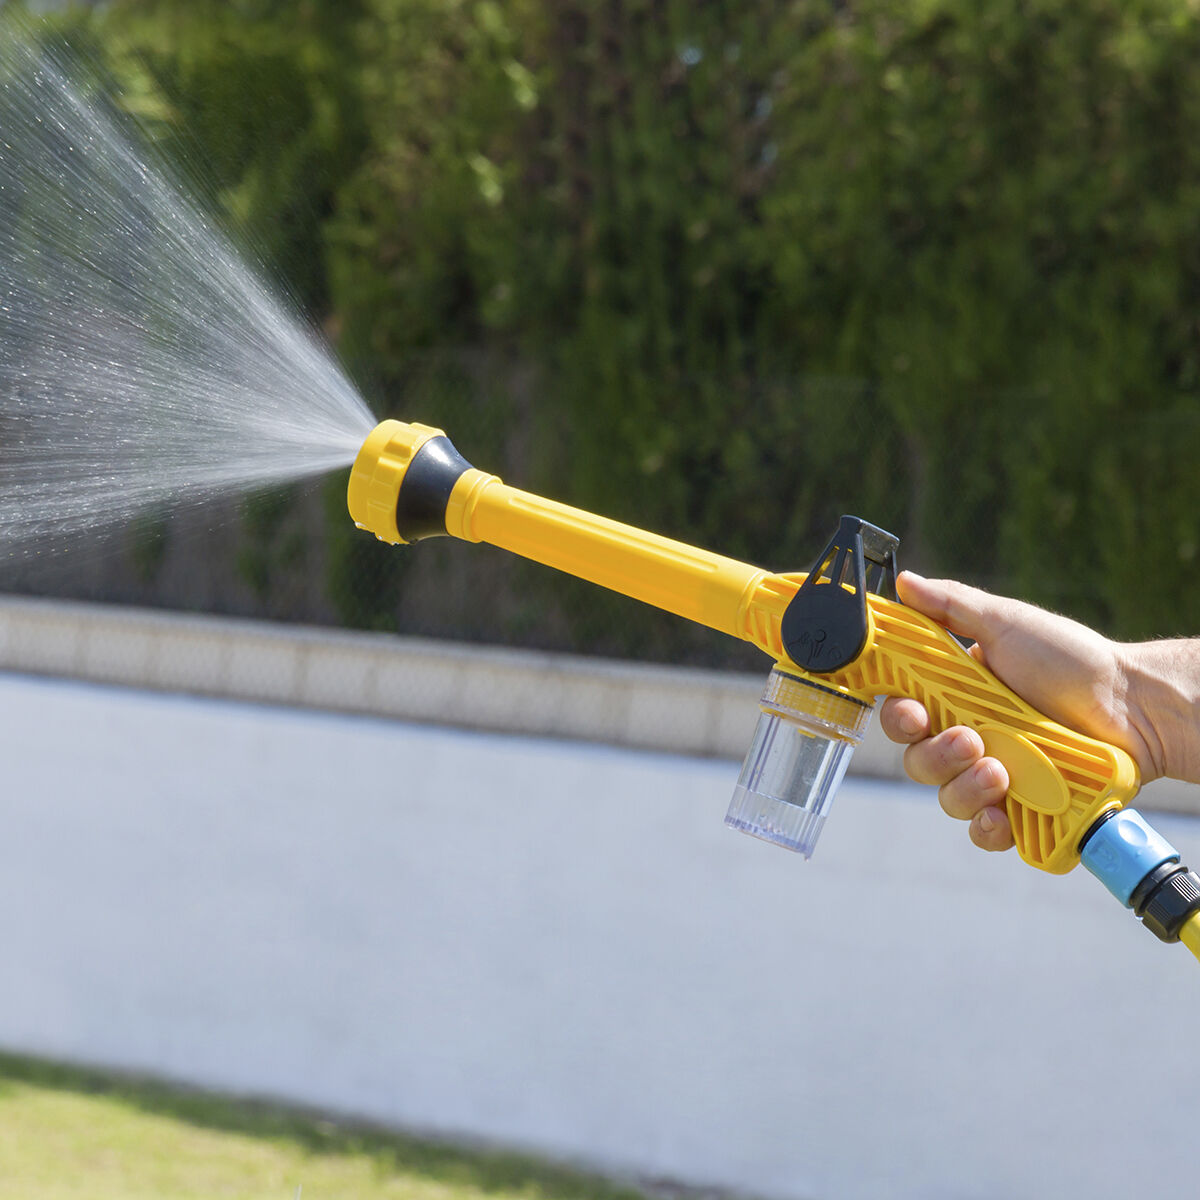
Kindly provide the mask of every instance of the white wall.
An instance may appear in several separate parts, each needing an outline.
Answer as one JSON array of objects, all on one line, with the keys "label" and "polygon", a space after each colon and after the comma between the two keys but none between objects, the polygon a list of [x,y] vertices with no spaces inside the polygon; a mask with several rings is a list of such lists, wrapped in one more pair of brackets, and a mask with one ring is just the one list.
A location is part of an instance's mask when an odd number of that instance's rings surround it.
[{"label": "white wall", "polygon": [[[724,829],[721,821],[737,767],[723,762],[59,682],[0,675],[5,754],[0,803],[0,1044],[13,1049],[155,1072],[204,1085],[286,1097],[410,1126],[483,1136],[623,1169],[805,1200],[1138,1196],[1157,1190],[1194,1194],[1198,1050],[1192,1032],[1200,968],[1181,947],[1162,947],[1082,872],[1059,880],[972,850],[927,794],[905,785],[846,783],[812,863]],[[1200,859],[1200,825],[1191,817],[1156,820],[1194,862]]]},{"label": "white wall", "polygon": [[[160,690],[366,714],[464,728],[572,738],[643,749],[741,759],[749,745],[769,664],[764,657],[761,675],[692,669],[443,641],[69,601],[0,595],[0,669]],[[853,756],[849,772],[873,778],[903,780],[902,749],[888,742],[874,721]],[[1143,790],[1142,808],[1200,814],[1200,787],[1161,779]]]}]

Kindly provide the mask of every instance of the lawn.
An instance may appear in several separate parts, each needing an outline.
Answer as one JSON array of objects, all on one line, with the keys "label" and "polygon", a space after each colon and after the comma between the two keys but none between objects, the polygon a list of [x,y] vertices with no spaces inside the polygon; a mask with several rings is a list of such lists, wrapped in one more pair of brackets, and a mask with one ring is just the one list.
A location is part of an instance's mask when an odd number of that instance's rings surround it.
[{"label": "lawn", "polygon": [[644,1200],[638,1191],[516,1154],[469,1151],[446,1144],[336,1122],[280,1106],[229,1098],[0,1054],[0,1200],[315,1200],[332,1197],[371,1200]]}]

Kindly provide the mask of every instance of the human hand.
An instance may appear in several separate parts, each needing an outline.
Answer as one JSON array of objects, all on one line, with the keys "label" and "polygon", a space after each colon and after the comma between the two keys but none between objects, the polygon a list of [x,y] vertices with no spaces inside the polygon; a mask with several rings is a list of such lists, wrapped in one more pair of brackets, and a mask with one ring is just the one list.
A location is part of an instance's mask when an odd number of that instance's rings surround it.
[{"label": "human hand", "polygon": [[[1128,751],[1145,781],[1165,774],[1165,751],[1158,724],[1149,718],[1136,694],[1145,674],[1138,666],[1158,642],[1139,647],[1117,644],[1077,622],[1014,599],[999,597],[953,581],[928,580],[905,571],[897,581],[901,601],[955,632],[976,641],[970,652],[1008,686],[1053,720]],[[1015,844],[1004,807],[1009,777],[999,760],[985,756],[982,739],[975,730],[959,725],[933,735],[927,711],[917,700],[889,697],[881,707],[881,726],[889,738],[906,746],[905,769],[914,781],[939,787],[940,805],[949,816],[968,821],[971,840],[984,850],[1004,850]]]}]

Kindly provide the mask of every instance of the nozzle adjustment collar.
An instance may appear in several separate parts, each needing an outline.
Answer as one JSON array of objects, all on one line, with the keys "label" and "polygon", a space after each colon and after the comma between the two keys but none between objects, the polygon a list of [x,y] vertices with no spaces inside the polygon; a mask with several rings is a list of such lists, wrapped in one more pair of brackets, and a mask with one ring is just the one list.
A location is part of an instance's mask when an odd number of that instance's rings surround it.
[{"label": "nozzle adjustment collar", "polygon": [[447,533],[445,521],[448,500],[457,480],[471,467],[459,454],[441,429],[385,419],[368,435],[353,464],[347,490],[347,502],[351,517],[359,527],[375,534],[379,539],[392,544],[408,542]]},{"label": "nozzle adjustment collar", "polygon": [[441,435],[428,439],[414,455],[405,473],[398,492],[396,510],[396,527],[404,542],[414,542],[431,537],[448,535],[445,520],[448,501],[457,481],[472,466],[458,452],[448,437]]}]

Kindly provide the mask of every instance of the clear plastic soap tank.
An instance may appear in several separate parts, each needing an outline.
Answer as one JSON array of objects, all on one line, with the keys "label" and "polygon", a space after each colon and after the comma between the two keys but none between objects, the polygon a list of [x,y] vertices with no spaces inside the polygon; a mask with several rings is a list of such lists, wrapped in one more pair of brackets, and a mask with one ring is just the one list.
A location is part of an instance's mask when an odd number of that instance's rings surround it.
[{"label": "clear plastic soap tank", "polygon": [[725,819],[727,825],[810,857],[852,754],[864,734],[875,706],[777,668],[772,669],[761,702],[762,712]]}]

